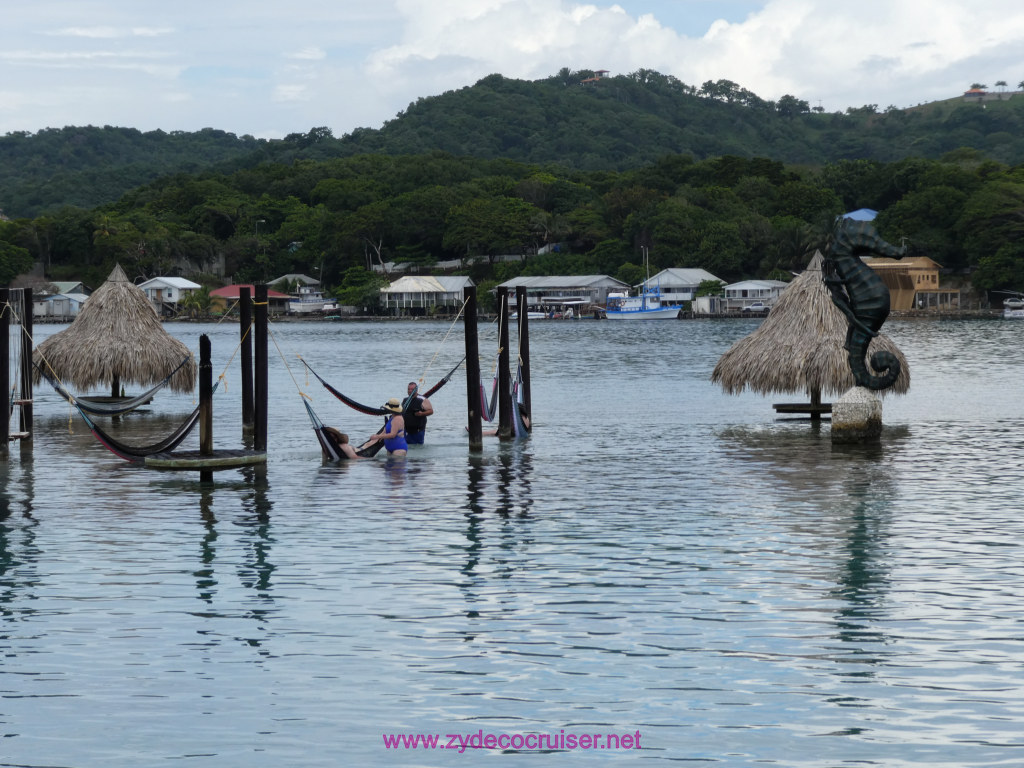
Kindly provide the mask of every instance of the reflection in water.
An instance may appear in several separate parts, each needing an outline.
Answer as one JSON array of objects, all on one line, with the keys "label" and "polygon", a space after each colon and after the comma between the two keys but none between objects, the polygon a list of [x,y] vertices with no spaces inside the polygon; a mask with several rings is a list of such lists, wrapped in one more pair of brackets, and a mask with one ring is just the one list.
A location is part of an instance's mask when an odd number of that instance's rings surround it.
[{"label": "reflection in water", "polygon": [[272,503],[269,496],[269,488],[265,468],[261,467],[250,467],[241,471],[246,478],[250,493],[242,497],[242,510],[249,514],[242,521],[249,532],[251,560],[244,564],[239,574],[243,585],[256,590],[259,597],[270,600],[271,577],[275,569],[269,558],[270,551],[273,541],[270,534]]},{"label": "reflection in water", "polygon": [[23,455],[20,463],[0,465],[0,477],[3,481],[3,487],[0,491],[0,614],[5,620],[30,615],[34,612],[27,604],[19,605],[21,601],[33,599],[33,595],[27,589],[36,583],[35,564],[40,553],[36,545],[36,533],[37,521],[33,518],[34,476],[31,458]]},{"label": "reflection in water", "polygon": [[199,599],[212,605],[217,582],[214,573],[214,562],[216,553],[217,527],[217,521],[212,509],[214,486],[208,483],[200,483],[200,515],[203,521],[205,532],[200,541],[200,568],[193,572],[196,582]]}]

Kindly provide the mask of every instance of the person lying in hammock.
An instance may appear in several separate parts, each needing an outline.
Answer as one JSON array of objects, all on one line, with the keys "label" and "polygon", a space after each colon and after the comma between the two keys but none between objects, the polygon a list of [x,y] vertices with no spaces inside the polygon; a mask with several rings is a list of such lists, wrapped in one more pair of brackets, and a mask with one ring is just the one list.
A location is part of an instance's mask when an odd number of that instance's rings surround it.
[{"label": "person lying in hammock", "polygon": [[350,443],[348,435],[332,427],[324,426],[323,430],[329,437],[340,454],[346,458],[351,459],[362,459]]},{"label": "person lying in hammock", "polygon": [[[521,420],[528,433],[531,428],[531,423],[530,418],[526,411],[525,405],[521,403],[517,403],[517,405]],[[482,436],[498,436],[498,428],[481,431]]]}]

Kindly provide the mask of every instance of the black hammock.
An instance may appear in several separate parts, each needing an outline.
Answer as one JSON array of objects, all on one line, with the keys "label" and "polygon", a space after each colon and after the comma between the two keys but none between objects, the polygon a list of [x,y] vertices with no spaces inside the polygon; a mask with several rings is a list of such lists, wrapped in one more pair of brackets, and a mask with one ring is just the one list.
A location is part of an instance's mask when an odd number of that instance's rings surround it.
[{"label": "black hammock", "polygon": [[134,397],[113,402],[87,397],[77,397],[73,395],[59,382],[46,372],[42,366],[37,363],[36,367],[57,393],[67,401],[76,405],[80,410],[97,415],[119,415],[132,411],[150,400],[160,390],[167,385],[171,378],[192,358],[190,354],[164,378],[148,391]]},{"label": "black hammock", "polygon": [[[361,404],[345,395],[332,386],[311,368],[304,359],[302,362],[309,372],[313,374],[328,391],[351,408],[369,415],[387,415],[391,412],[381,407],[372,407]],[[431,396],[443,387],[451,378],[465,360],[465,355],[450,371],[431,388],[420,396],[427,398]],[[417,392],[415,391],[403,402],[403,412]]]},{"label": "black hammock", "polygon": [[[348,458],[341,448],[342,442],[338,430],[325,425],[312,408],[312,407],[304,398],[303,403],[306,408],[316,436],[326,459],[331,462],[335,462]],[[383,441],[374,441],[354,449],[356,454],[362,457],[367,458],[374,456],[383,446]]]},{"label": "black hammock", "polygon": [[[72,401],[79,411],[93,435],[106,447],[117,456],[133,463],[143,463],[147,457],[172,451],[185,440],[199,421],[200,413],[200,406],[196,407],[189,415],[184,422],[180,425],[168,436],[154,444],[139,446],[127,444],[112,437],[95,424],[89,416],[76,401]],[[215,393],[219,382],[212,387]]]},{"label": "black hammock", "polygon": [[189,434],[198,422],[200,414],[200,407],[196,408],[178,428],[166,438],[154,444],[142,446],[136,446],[121,442],[106,433],[90,419],[89,415],[75,402],[81,415],[93,434],[102,444],[119,457],[131,462],[138,463],[144,462],[146,457],[171,451],[179,445]]},{"label": "black hammock", "polygon": [[[324,455],[331,462],[346,458],[340,447],[341,443],[336,430],[325,425],[307,401],[303,398],[303,402]],[[316,377],[326,389],[347,405],[364,414],[386,416],[392,413],[388,410],[364,405],[348,397],[333,387],[310,367],[306,361],[302,360],[306,369]],[[365,443],[354,451],[361,457],[372,457],[384,446],[383,440]],[[465,355],[447,374],[422,396],[428,397],[435,393],[448,382],[465,360]],[[418,393],[418,387],[404,399],[402,405],[404,415]],[[383,426],[378,432],[383,431]]]}]

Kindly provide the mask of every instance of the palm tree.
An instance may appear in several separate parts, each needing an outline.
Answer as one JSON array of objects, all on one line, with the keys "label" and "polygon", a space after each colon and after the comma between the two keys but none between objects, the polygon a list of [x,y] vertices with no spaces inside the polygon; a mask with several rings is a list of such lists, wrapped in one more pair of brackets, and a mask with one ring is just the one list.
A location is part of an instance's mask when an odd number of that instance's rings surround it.
[{"label": "palm tree", "polygon": [[995,87],[999,90],[1000,94],[1000,98],[1002,98],[1002,93],[1004,93],[1008,83],[1004,80],[999,80],[995,82]]},{"label": "palm tree", "polygon": [[204,317],[209,316],[212,303],[209,287],[204,286],[197,290],[189,292],[181,296],[179,303],[180,308],[187,311],[190,318]]}]

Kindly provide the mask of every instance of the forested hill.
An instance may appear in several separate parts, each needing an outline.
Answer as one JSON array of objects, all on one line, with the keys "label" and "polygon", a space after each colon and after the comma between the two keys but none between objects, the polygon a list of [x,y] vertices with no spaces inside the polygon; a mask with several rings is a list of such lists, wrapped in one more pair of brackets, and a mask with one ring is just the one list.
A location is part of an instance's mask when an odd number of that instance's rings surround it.
[{"label": "forested hill", "polygon": [[268,143],[249,136],[239,137],[227,132],[211,129],[194,132],[142,132],[131,128],[86,126],[42,130],[34,134],[19,132],[0,137],[0,211],[11,218],[31,217],[69,205],[88,209],[117,200],[128,191],[168,174],[198,172],[212,168],[229,169],[232,163],[251,166],[259,150]]},{"label": "forested hill", "polygon": [[587,171],[636,169],[667,155],[686,154],[697,160],[726,155],[768,158],[790,164],[814,166],[846,158],[892,162],[908,156],[936,158],[961,147],[975,148],[994,160],[1014,165],[1024,161],[1024,96],[971,104],[958,97],[907,110],[866,105],[828,114],[791,95],[769,102],[730,81],[707,82],[699,88],[650,70],[597,79],[592,72],[564,71],[540,81],[520,81],[492,74],[472,86],[418,100],[380,129],[359,129],[338,138],[326,126],[270,142],[209,129],[193,133],[140,132],[129,128],[66,128],[0,136],[0,210],[12,217],[34,216],[67,204],[88,208],[119,199],[123,193],[165,174],[254,167],[264,161],[320,160],[364,154],[415,155],[441,151],[452,155],[560,165]]}]

